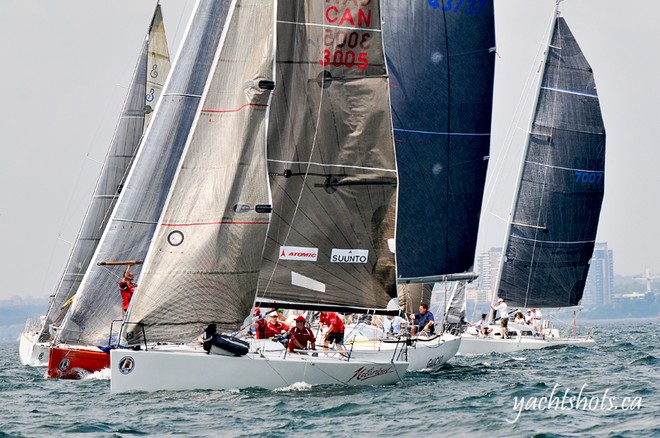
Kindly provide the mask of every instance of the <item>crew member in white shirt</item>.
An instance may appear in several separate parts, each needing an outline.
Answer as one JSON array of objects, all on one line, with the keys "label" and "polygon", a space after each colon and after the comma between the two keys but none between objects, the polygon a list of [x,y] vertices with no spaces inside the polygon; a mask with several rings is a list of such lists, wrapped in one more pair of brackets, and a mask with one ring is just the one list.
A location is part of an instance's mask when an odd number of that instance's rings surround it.
[{"label": "crew member in white shirt", "polygon": [[508,307],[502,298],[498,298],[497,306],[490,305],[491,308],[498,311],[500,316],[500,324],[502,335],[502,339],[508,338],[508,322],[509,316],[508,311]]}]

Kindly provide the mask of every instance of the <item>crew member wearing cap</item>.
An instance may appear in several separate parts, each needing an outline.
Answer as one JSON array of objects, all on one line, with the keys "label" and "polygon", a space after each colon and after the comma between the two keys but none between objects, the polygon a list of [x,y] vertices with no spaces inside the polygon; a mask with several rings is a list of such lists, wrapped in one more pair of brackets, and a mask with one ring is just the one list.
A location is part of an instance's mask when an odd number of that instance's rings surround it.
[{"label": "crew member wearing cap", "polygon": [[269,313],[269,317],[266,325],[265,338],[271,338],[289,330],[288,326],[278,320],[278,313],[275,311]]},{"label": "crew member wearing cap", "polygon": [[331,343],[335,343],[336,348],[339,350],[344,350],[343,344],[345,328],[344,324],[340,317],[334,312],[320,311],[319,323],[328,327],[324,339],[324,348],[326,351]]},{"label": "crew member wearing cap", "polygon": [[508,338],[508,322],[509,316],[508,311],[508,307],[502,298],[499,298],[496,306],[491,305],[490,307],[495,310],[499,312],[500,316],[500,325],[502,333],[502,339]]},{"label": "crew member wearing cap", "polygon": [[256,339],[266,339],[266,328],[267,324],[266,320],[262,317],[260,309],[256,307],[253,312],[253,322],[252,327],[255,331],[255,335]]},{"label": "crew member wearing cap", "polygon": [[298,316],[295,320],[295,326],[290,331],[290,338],[288,346],[288,349],[291,353],[295,350],[304,350],[308,348],[308,343],[312,350],[315,350],[315,338],[313,332],[305,325],[306,319],[302,316]]}]

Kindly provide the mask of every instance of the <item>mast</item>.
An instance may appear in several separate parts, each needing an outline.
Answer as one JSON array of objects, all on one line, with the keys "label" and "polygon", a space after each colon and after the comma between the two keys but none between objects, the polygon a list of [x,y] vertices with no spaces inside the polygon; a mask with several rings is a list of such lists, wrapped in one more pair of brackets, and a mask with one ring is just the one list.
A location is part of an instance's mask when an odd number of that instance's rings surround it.
[{"label": "mast", "polygon": [[[522,152],[514,194],[509,216],[509,221],[505,235],[498,271],[498,275],[492,295],[491,305],[495,305],[497,301],[502,272],[505,260],[505,256],[511,232],[511,226],[518,203],[522,174],[529,147],[533,122],[536,113],[536,109],[539,99],[541,91],[540,87],[543,79],[549,50],[553,36],[556,21],[559,14],[559,3],[563,0],[557,0],[555,6],[548,34],[548,38],[545,45],[544,55],[538,70],[538,80],[536,84],[536,94],[531,107],[531,112],[527,126],[525,145]],[[489,323],[493,321],[493,313],[490,309],[488,319]]]}]

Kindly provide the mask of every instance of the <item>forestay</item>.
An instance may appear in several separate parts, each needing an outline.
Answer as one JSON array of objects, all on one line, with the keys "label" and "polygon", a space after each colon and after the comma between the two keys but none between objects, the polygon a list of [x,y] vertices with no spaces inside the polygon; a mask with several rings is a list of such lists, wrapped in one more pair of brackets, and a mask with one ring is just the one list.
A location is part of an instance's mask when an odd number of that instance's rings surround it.
[{"label": "forestay", "polygon": [[605,132],[592,70],[563,18],[559,17],[555,23],[552,38],[546,54],[545,67],[523,164],[522,173],[505,252],[498,295],[513,306],[557,307],[576,305],[581,300],[594,245],[604,189]]},{"label": "forestay", "polygon": [[388,246],[388,239],[394,239],[396,196],[396,171],[388,93],[389,87],[383,54],[380,14],[380,2],[335,2],[293,0],[279,3],[277,14],[276,95],[273,99],[268,136],[268,166],[273,202],[273,211],[259,279],[257,303],[299,308],[325,308],[361,311],[368,309],[385,309],[388,301],[396,295],[394,257]]},{"label": "forestay", "polygon": [[157,5],[146,37],[143,43],[119,120],[92,198],[63,274],[50,306],[39,340],[43,342],[50,338],[49,326],[64,317],[62,307],[76,292],[90,263],[119,195],[145,129],[149,124],[150,116],[156,101],[160,97],[164,81],[169,72],[170,66],[168,49],[160,6]]},{"label": "forestay", "polygon": [[[216,53],[201,107],[143,269],[139,291],[133,300],[127,321],[143,325],[148,342],[167,341],[188,341],[196,337],[211,322],[216,324],[219,330],[237,330],[249,312],[254,300],[262,251],[268,224],[270,204],[266,163],[266,130],[269,100],[273,84],[273,42],[274,9],[272,0],[239,0],[233,2],[221,40],[208,48]],[[126,336],[130,343],[140,340],[142,332],[140,327],[129,324]],[[218,22],[219,9],[210,14]]]},{"label": "forestay", "polygon": [[[121,319],[121,298],[118,286],[124,267],[97,266],[97,262],[119,260],[143,260],[160,216],[181,155],[189,135],[214,57],[230,1],[204,1],[197,7],[193,15],[195,25],[189,27],[151,124],[148,129],[128,178],[109,223],[73,303],[73,307],[58,338],[62,342],[79,342],[85,344],[95,344],[107,341],[107,336],[112,320]],[[138,279],[140,269],[138,265],[135,270]]]}]

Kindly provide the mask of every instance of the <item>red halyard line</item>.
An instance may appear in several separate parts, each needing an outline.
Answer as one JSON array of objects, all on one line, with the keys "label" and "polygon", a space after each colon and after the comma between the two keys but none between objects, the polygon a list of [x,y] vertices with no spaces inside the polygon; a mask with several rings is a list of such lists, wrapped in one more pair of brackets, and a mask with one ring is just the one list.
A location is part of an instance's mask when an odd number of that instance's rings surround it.
[{"label": "red halyard line", "polygon": [[266,104],[246,104],[237,109],[225,110],[203,110],[200,112],[205,113],[224,113],[237,112],[247,107],[253,106],[258,107],[267,107],[270,105]]},{"label": "red halyard line", "polygon": [[214,225],[224,224],[247,225],[268,225],[268,222],[245,222],[223,221],[216,222],[194,223],[178,223],[180,224],[172,223],[165,223],[160,226],[167,227],[184,227],[191,226]]}]

